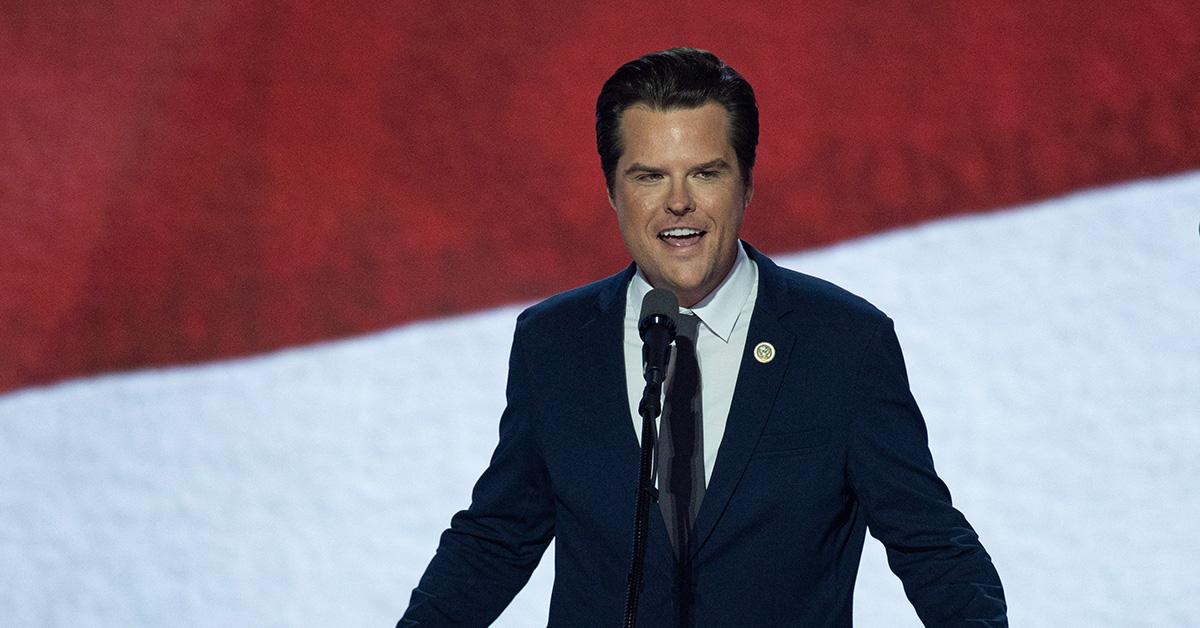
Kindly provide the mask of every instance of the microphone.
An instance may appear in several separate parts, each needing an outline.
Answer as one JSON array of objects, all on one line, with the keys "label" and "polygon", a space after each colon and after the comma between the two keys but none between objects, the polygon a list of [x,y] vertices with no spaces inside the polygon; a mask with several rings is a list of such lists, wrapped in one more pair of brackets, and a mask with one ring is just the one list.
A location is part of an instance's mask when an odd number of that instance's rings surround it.
[{"label": "microphone", "polygon": [[674,341],[676,334],[675,317],[678,313],[678,298],[670,291],[659,287],[649,291],[644,297],[638,327],[640,336],[643,341],[643,372],[647,385],[657,388],[664,381],[670,353],[670,344]]},{"label": "microphone", "polygon": [[670,354],[670,346],[676,335],[675,318],[678,314],[678,297],[669,290],[656,288],[649,291],[643,299],[638,328],[643,344],[643,372],[646,383],[638,410],[642,418],[641,448],[638,490],[636,495],[632,559],[628,580],[623,628],[631,628],[635,625],[636,611],[644,577],[644,566],[650,501],[659,499],[652,480],[652,461],[656,440],[654,420],[661,414],[661,393]]}]

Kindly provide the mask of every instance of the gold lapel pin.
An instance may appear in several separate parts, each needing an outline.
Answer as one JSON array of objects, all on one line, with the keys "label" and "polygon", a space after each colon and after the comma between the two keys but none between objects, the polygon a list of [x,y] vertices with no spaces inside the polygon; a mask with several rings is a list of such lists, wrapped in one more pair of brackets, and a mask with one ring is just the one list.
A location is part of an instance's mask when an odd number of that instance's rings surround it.
[{"label": "gold lapel pin", "polygon": [[754,356],[757,361],[763,364],[771,362],[775,356],[775,349],[771,343],[767,342],[759,342],[754,349]]}]

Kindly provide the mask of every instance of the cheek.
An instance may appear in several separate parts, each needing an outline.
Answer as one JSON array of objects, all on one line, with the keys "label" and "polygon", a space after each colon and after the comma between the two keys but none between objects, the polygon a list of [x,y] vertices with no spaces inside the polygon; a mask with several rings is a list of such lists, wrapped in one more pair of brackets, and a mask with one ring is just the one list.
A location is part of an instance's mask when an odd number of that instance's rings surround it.
[{"label": "cheek", "polygon": [[652,205],[644,199],[634,196],[626,198],[619,215],[623,224],[631,228],[645,227],[650,222],[653,217]]},{"label": "cheek", "polygon": [[622,239],[628,247],[635,248],[641,248],[645,246],[640,243],[645,239],[645,221],[638,218],[638,214],[632,211],[627,207],[616,210],[618,227]]},{"label": "cheek", "polygon": [[726,209],[723,213],[722,221],[729,227],[735,229],[739,228],[744,218],[745,206],[744,199],[740,196],[727,198],[724,206]]}]

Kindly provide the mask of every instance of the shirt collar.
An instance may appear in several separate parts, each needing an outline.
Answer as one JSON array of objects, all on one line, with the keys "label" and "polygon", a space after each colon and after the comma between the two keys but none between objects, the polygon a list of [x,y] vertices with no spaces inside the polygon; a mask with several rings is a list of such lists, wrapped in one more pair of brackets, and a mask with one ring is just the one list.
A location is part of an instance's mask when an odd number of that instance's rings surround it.
[{"label": "shirt collar", "polygon": [[[717,288],[692,308],[679,308],[682,312],[695,314],[707,329],[724,341],[728,342],[740,315],[756,284],[757,276],[757,269],[739,242],[733,268]],[[631,280],[627,296],[630,307],[637,308],[651,287],[639,268]]]}]

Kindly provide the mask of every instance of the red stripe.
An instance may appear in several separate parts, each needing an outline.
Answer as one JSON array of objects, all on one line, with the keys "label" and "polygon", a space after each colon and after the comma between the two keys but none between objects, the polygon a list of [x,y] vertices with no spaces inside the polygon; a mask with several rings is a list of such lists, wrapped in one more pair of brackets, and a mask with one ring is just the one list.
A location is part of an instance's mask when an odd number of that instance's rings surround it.
[{"label": "red stripe", "polygon": [[0,25],[0,390],[90,372],[240,355],[544,295],[613,271],[625,262],[593,152],[591,106],[600,83],[621,62],[646,51],[686,42],[717,51],[755,83],[762,107],[763,139],[746,236],[769,251],[800,249],[944,215],[1009,205],[1098,184],[1195,168],[1200,161],[1200,5],[1162,2],[1132,10],[1089,2],[1028,2],[810,6],[764,1],[735,13],[724,3],[508,3],[470,10],[457,3],[382,3],[350,9],[230,2],[209,9],[182,2],[125,2],[116,13],[35,3],[9,3]]}]

